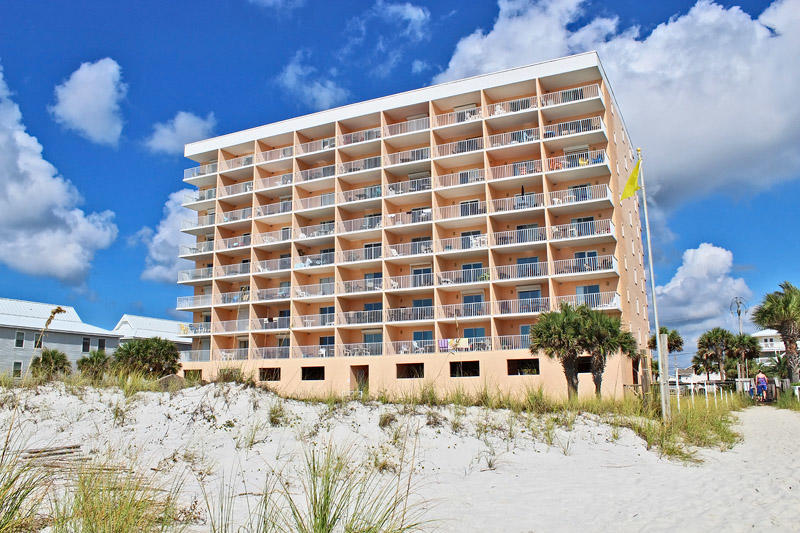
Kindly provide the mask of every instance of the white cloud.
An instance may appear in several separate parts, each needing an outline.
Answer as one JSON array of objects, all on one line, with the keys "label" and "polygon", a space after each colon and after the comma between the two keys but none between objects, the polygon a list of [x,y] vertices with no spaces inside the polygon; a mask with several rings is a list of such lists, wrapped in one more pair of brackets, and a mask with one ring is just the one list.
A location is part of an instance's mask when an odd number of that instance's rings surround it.
[{"label": "white cloud", "polygon": [[326,79],[320,75],[317,68],[306,63],[309,54],[303,50],[299,50],[292,59],[284,68],[277,77],[278,83],[302,103],[316,110],[327,109],[343,103],[350,93],[331,79]]},{"label": "white cloud", "polygon": [[88,272],[96,251],[110,246],[117,236],[117,228],[113,221],[114,213],[108,210],[97,213],[87,213],[77,207],[82,201],[81,195],[72,183],[58,174],[57,169],[42,157],[42,147],[36,138],[27,133],[19,107],[10,97],[10,91],[6,83],[0,65],[0,178],[0,262],[15,270],[28,274],[52,277],[73,285],[80,285]]},{"label": "white cloud", "polygon": [[431,68],[427,62],[422,60],[417,59],[412,62],[411,70],[413,74],[418,74],[423,72]]},{"label": "white cloud", "polygon": [[183,220],[191,218],[195,213],[181,205],[189,190],[183,189],[170,194],[163,208],[163,217],[154,230],[147,226],[141,228],[135,235],[128,239],[128,244],[133,245],[141,243],[147,247],[147,255],[145,261],[145,267],[141,275],[141,279],[176,284],[179,270],[191,268],[191,263],[178,257],[180,245],[194,243],[194,237],[181,231],[181,224]]},{"label": "white cloud", "polygon": [[145,143],[150,151],[179,155],[183,155],[185,144],[210,137],[216,125],[216,120],[213,112],[209,113],[205,119],[190,112],[180,111],[172,119],[166,122],[154,124],[151,136],[146,139]]},{"label": "white cloud", "polygon": [[549,0],[543,1],[501,0],[499,15],[490,31],[477,30],[459,41],[446,69],[433,79],[438,82],[559,57],[593,49],[598,50],[625,117],[633,141],[645,149],[651,197],[656,205],[668,211],[686,200],[709,194],[747,195],[794,177],[800,172],[800,107],[796,103],[796,84],[800,76],[800,63],[796,57],[800,44],[800,0],[774,1],[756,20],[737,7],[725,8],[709,1],[701,0],[686,13],[661,24],[641,39],[638,28],[619,29],[616,17],[597,17],[574,29],[575,22],[584,16],[582,0]]},{"label": "white cloud", "polygon": [[402,26],[402,35],[415,41],[423,41],[427,36],[427,28],[431,18],[430,12],[427,8],[415,5],[409,2],[398,3],[387,2],[383,0],[377,0],[373,10],[376,15],[385,21]]},{"label": "white cloud", "polygon": [[56,103],[49,108],[56,121],[65,127],[74,130],[94,143],[116,146],[119,140],[123,126],[120,103],[127,93],[127,85],[122,82],[120,65],[111,58],[104,58],[93,63],[85,62],[61,84],[55,87]]}]

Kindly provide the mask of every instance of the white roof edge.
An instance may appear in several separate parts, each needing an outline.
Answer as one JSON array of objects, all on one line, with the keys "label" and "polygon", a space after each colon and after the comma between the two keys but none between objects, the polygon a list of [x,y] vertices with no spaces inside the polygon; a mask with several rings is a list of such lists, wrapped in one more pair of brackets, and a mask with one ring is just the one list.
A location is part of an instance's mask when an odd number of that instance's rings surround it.
[{"label": "white roof edge", "polygon": [[184,155],[188,158],[211,151],[279,134],[365,115],[394,107],[399,107],[459,94],[492,86],[492,78],[498,78],[497,85],[504,85],[590,67],[598,67],[605,82],[610,88],[596,51],[590,51],[490,73],[482,74],[367,100],[329,109],[186,144]]}]

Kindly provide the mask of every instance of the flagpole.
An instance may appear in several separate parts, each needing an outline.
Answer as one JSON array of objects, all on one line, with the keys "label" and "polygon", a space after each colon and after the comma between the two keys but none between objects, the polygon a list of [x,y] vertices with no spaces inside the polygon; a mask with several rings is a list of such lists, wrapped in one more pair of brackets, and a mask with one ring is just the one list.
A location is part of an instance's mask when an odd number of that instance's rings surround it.
[{"label": "flagpole", "polygon": [[663,364],[661,335],[656,299],[656,291],[653,262],[653,256],[647,202],[643,165],[641,164],[642,160],[641,148],[636,148],[640,163],[639,175],[641,183],[641,188],[643,201],[647,243],[653,313],[656,333],[655,334],[659,365],[659,378],[662,414],[662,418],[666,419],[670,419],[670,411],[669,392],[667,381],[668,377],[665,372],[667,367]]}]

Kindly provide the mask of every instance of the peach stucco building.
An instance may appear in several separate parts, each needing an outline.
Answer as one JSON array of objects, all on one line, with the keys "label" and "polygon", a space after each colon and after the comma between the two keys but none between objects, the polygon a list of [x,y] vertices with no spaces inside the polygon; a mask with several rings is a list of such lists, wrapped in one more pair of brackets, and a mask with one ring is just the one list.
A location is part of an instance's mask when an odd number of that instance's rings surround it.
[{"label": "peach stucco building", "polygon": [[[200,165],[186,170],[183,181],[197,188],[184,204],[198,214],[183,227],[198,240],[179,251],[197,267],[180,273],[178,281],[193,293],[178,300],[177,309],[191,311],[195,317],[185,332],[193,338],[193,349],[183,354],[183,370],[201,370],[207,380],[222,366],[241,365],[256,378],[287,394],[338,394],[368,386],[372,392],[404,393],[430,382],[440,390],[494,388],[513,391],[539,386],[556,396],[567,392],[559,362],[529,354],[527,330],[541,312],[557,308],[561,302],[584,303],[620,317],[644,348],[649,329],[637,198],[620,203],[620,193],[633,162],[633,151],[620,113],[596,53],[587,53],[374,99],[188,144],[184,154]],[[617,356],[608,363],[603,392],[615,396],[639,379],[631,361]],[[581,374],[581,393],[592,391],[591,374]]]}]

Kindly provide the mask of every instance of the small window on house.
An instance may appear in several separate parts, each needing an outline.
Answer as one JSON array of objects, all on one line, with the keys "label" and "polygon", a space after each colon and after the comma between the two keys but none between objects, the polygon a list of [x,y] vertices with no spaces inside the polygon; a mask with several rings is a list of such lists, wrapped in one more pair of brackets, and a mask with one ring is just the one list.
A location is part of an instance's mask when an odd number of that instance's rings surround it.
[{"label": "small window on house", "polygon": [[22,374],[22,369],[23,365],[22,361],[15,361],[13,362],[12,373],[12,377],[15,378],[21,378]]},{"label": "small window on house", "polygon": [[301,379],[304,381],[309,381],[313,380],[316,381],[325,379],[325,366],[315,366],[313,367],[302,367]]},{"label": "small window on house", "polygon": [[415,379],[424,378],[424,363],[403,363],[396,365],[397,379]]},{"label": "small window on house", "polygon": [[539,359],[509,359],[507,361],[508,375],[539,375]]},{"label": "small window on house", "polygon": [[37,348],[41,348],[42,346],[43,337],[41,333],[35,333],[34,343],[34,347]]},{"label": "small window on house", "polygon": [[576,371],[579,373],[591,373],[591,356],[579,356],[576,361]]},{"label": "small window on house", "polygon": [[23,348],[24,346],[24,332],[22,331],[16,331],[15,336],[15,347],[18,348]]},{"label": "small window on house", "polygon": [[103,352],[105,351],[106,347],[106,339],[100,338],[102,339],[98,339],[98,345],[97,350]]},{"label": "small window on house", "polygon": [[478,377],[480,373],[479,361],[455,361],[450,363],[450,377]]},{"label": "small window on house", "polygon": [[82,340],[82,352],[87,354],[90,350],[90,338],[86,337],[85,336]]},{"label": "small window on house", "polygon": [[281,368],[277,367],[270,367],[266,368],[259,368],[259,381],[281,381]]}]

